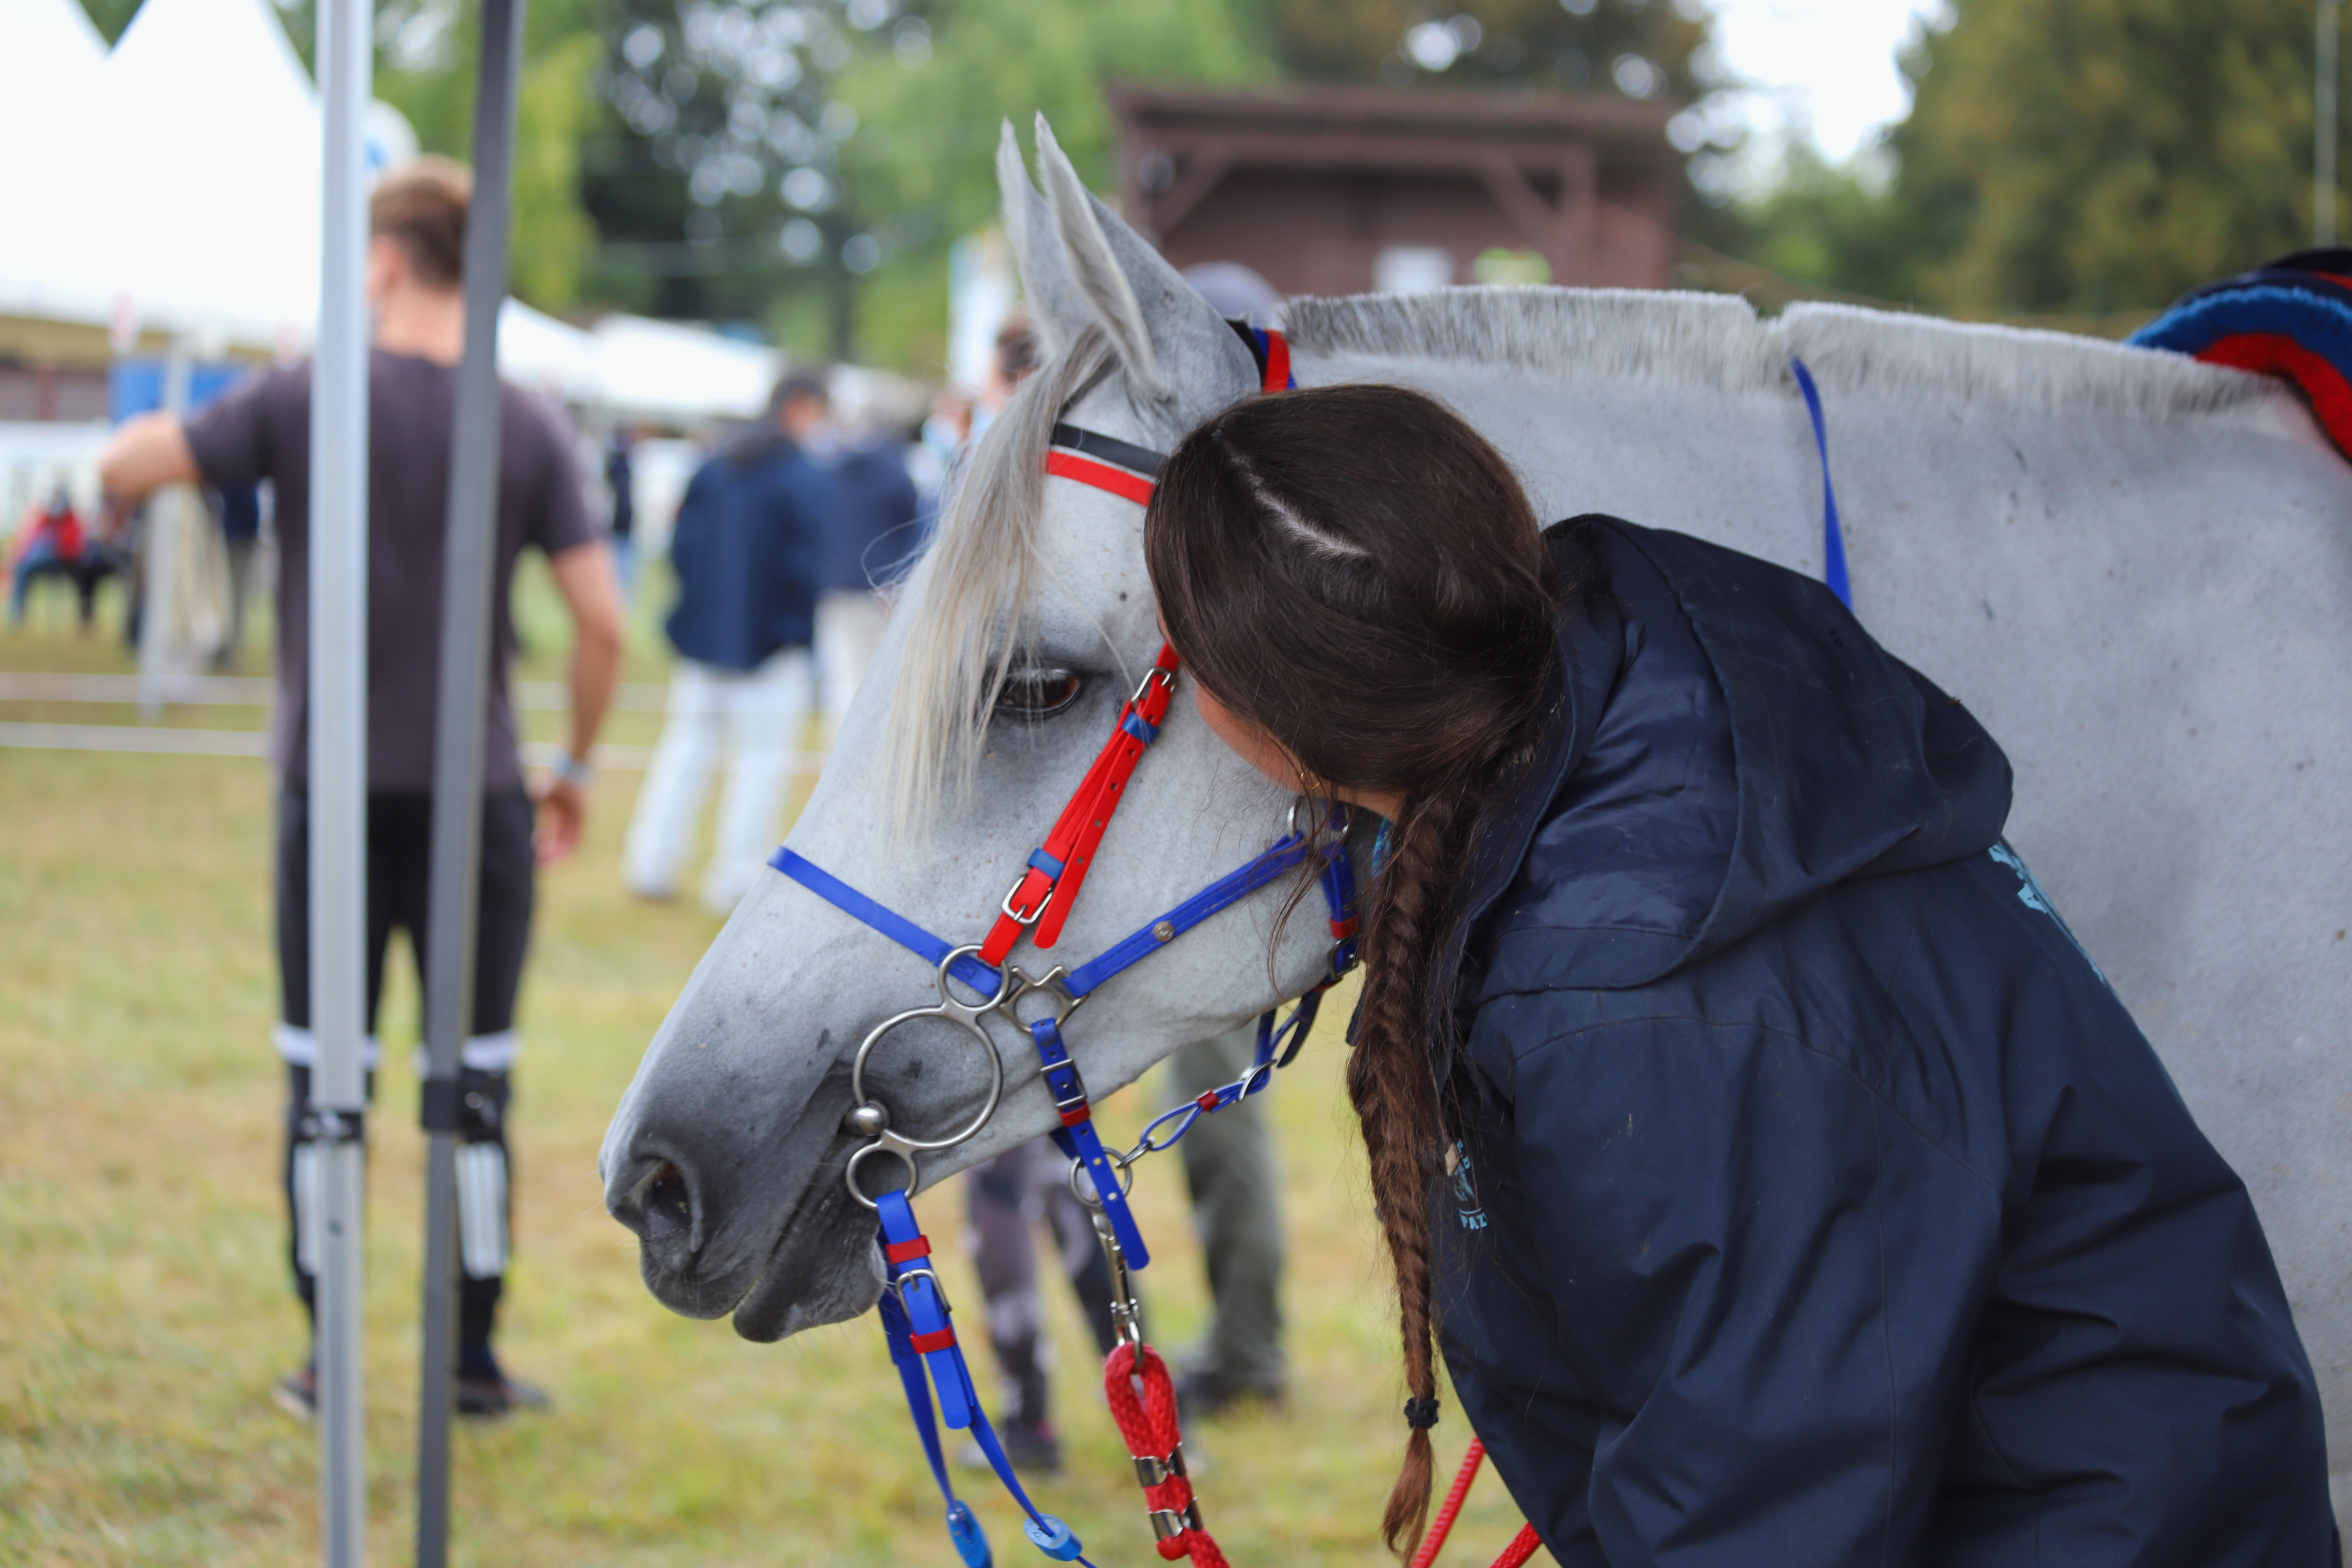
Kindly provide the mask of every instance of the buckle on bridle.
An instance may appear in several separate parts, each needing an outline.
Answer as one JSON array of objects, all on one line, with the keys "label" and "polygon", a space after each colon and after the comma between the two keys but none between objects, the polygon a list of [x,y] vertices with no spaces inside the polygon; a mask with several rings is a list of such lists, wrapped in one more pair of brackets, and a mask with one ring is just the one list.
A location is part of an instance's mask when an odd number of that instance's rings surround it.
[{"label": "buckle on bridle", "polygon": [[1156,681],[1171,691],[1175,683],[1177,671],[1160,667],[1156,662],[1146,672],[1129,700],[1129,705],[1139,705]]},{"label": "buckle on bridle", "polygon": [[1028,879],[1026,871],[1009,889],[1000,907],[1002,914],[1024,927],[1032,926],[1041,918],[1058,888],[1058,883],[1049,885],[1035,910],[1024,913],[1014,907],[1013,900]]}]

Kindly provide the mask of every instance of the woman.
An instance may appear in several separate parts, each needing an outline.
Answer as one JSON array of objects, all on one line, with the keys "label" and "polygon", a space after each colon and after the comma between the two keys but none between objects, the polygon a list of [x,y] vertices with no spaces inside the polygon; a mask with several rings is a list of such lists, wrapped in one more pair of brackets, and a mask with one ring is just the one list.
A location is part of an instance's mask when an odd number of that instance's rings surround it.
[{"label": "woman", "polygon": [[2244,1187],[2201,1136],[2142,1036],[2000,838],[2011,784],[2005,757],[1963,708],[1879,648],[1823,587],[1700,541],[1593,516],[1542,531],[1502,457],[1445,408],[1406,390],[1358,384],[1254,399],[1210,420],[1172,453],[1147,517],[1147,555],[1164,620],[1208,724],[1277,785],[1365,805],[1388,820],[1386,860],[1367,895],[1364,985],[1349,1076],[1400,1292],[1412,1432],[1383,1528],[1401,1551],[1420,1535],[1430,1488],[1434,1332],[1468,1417],[1545,1543],[1563,1564],[2322,1564],[2336,1561],[2318,1395]]}]

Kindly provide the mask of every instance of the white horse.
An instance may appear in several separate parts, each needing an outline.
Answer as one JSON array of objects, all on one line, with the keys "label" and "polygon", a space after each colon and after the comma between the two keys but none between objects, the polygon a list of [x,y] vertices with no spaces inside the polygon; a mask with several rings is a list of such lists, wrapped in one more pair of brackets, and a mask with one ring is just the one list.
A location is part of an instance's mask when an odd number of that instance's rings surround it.
[{"label": "white horse", "polygon": [[[1801,357],[1819,383],[1859,614],[1889,647],[1970,704],[2016,764],[2011,837],[2147,1033],[2204,1128],[2252,1187],[2324,1393],[2342,1516],[2352,1475],[2352,1239],[2341,1205],[2352,1138],[2352,479],[2291,395],[2259,379],[2105,342],[1822,306],[1765,322],[1738,298],[1537,288],[1296,302],[1286,319],[1298,382],[1409,384],[1455,406],[1515,462],[1543,517],[1603,510],[1819,572],[1822,476],[1790,360]],[[1088,194],[1039,121],[1040,199],[1006,127],[999,165],[1027,298],[1054,353],[984,440],[788,847],[950,941],[977,942],[1160,643],[1133,502],[1040,472],[1056,417],[1157,450],[1259,384],[1245,346],[1141,239]],[[868,1310],[884,1279],[870,1215],[844,1189],[850,1053],[877,1021],[932,998],[927,964],[781,875],[747,900],[702,962],[646,1055],[608,1133],[602,1162],[612,1212],[641,1236],[644,1278],[664,1302],[766,1341]],[[1129,788],[1054,960],[1087,959],[1276,838],[1288,804],[1215,742],[1182,694]],[[1073,1052],[1097,1094],[1130,1081],[1181,1043],[1224,1030],[1313,983],[1326,959],[1319,919],[1276,921],[1287,888],[1268,888],[1113,980],[1069,1026]],[[976,1047],[940,1031],[935,1048],[891,1036],[871,1079],[901,1124],[932,1134],[965,1118],[987,1089]],[[924,1185],[1056,1124],[1026,1038],[998,1027],[1006,1098],[980,1135],[920,1164]]]}]

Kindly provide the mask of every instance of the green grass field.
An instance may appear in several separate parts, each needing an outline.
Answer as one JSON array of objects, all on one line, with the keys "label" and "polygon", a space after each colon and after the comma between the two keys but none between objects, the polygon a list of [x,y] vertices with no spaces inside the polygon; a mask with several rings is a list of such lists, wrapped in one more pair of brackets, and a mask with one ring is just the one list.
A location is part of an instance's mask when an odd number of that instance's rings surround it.
[{"label": "green grass field", "polygon": [[[269,776],[251,760],[0,750],[0,1564],[295,1563],[318,1561],[315,1434],[272,1407],[265,1392],[304,1352],[299,1310],[288,1290],[276,1173],[282,1074],[270,1050]],[[607,773],[583,855],[548,875],[520,1024],[530,1043],[517,1078],[518,1251],[500,1342],[509,1364],[555,1394],[554,1412],[460,1431],[455,1557],[462,1564],[955,1564],[879,1336],[869,1319],[768,1347],[667,1313],[639,1284],[633,1243],[602,1211],[594,1157],[609,1112],[717,923],[690,906],[645,907],[621,893],[615,861],[636,775]],[[1372,1531],[1404,1433],[1390,1306],[1338,1071],[1343,1047],[1328,1022],[1276,1096],[1291,1219],[1289,1409],[1202,1424],[1189,1438],[1205,1519],[1237,1566],[1386,1563]],[[367,1299],[371,1554],[388,1563],[411,1552],[422,1145],[405,1046],[415,1038],[416,986],[397,968],[372,1139]],[[1040,1500],[1070,1521],[1104,1568],[1159,1562],[1068,1292],[1055,1291],[1058,1415],[1071,1467]],[[1160,1260],[1145,1279],[1155,1342],[1177,1347],[1200,1326],[1203,1290],[1174,1161],[1146,1166],[1138,1199]],[[0,670],[128,671],[118,637],[76,638],[52,606],[23,635],[0,635]],[[1446,1563],[1486,1563],[1518,1523],[1491,1475],[1476,1489]],[[1035,1562],[992,1481],[965,1477],[1003,1564]],[[129,724],[126,708],[0,702],[0,719]],[[525,582],[525,637],[544,651],[562,642],[542,582]],[[945,1277],[976,1343],[980,1297],[960,1247],[945,1245]],[[1129,1131],[1160,1099],[1149,1080],[1106,1108],[1106,1122]],[[947,1188],[919,1205],[943,1244],[959,1233],[960,1193]],[[173,724],[258,729],[259,710],[175,710]],[[609,739],[649,743],[657,715],[621,714]],[[1469,1435],[1451,1412],[1437,1432],[1447,1466]],[[659,679],[654,638],[642,636],[630,678]],[[555,679],[561,661],[541,651],[520,673]]]}]

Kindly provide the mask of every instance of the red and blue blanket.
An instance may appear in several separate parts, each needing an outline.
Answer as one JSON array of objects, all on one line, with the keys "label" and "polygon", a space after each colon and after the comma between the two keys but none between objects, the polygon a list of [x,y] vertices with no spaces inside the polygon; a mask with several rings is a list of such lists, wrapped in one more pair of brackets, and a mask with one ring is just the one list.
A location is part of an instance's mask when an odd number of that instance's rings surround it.
[{"label": "red and blue blanket", "polygon": [[2127,339],[2132,344],[2188,353],[2201,361],[2288,379],[2299,387],[2322,426],[2341,453],[2352,458],[2352,248],[2336,247],[2300,251],[2242,275],[2196,289]]}]

